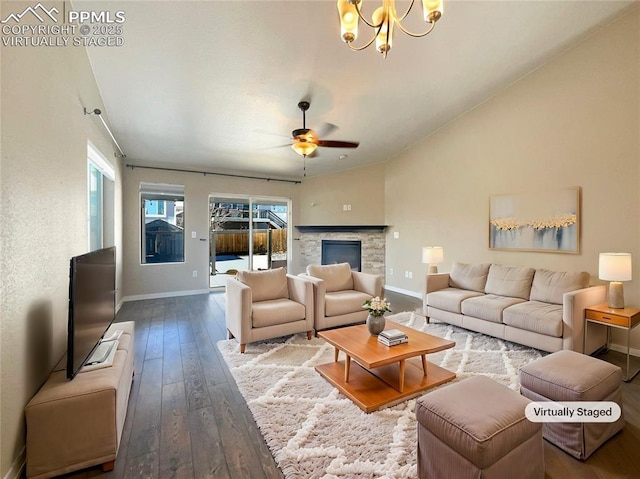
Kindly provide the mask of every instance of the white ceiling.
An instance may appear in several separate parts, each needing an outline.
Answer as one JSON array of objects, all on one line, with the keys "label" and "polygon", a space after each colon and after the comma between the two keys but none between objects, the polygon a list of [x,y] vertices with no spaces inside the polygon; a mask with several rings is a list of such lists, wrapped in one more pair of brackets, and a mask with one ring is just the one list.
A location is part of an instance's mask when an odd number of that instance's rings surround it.
[{"label": "white ceiling", "polygon": [[[340,39],[336,1],[233,1],[82,2],[83,8],[126,12],[122,47],[87,47],[88,52],[103,99],[107,119],[129,162],[286,178],[302,178],[304,160],[289,147],[272,148],[289,143],[290,131],[303,125],[297,102],[308,98],[312,104],[307,114],[307,127],[316,128],[325,121],[340,126],[325,139],[361,142],[357,149],[319,148],[316,157],[306,159],[306,175],[311,176],[386,161],[549,60],[603,24],[622,14],[633,1],[445,1],[443,17],[429,36],[412,39],[396,29],[393,46],[386,60],[371,47],[363,52],[351,52]],[[419,1],[409,23],[413,30],[424,29]],[[364,0],[364,11],[370,13],[382,0]],[[361,23],[358,45],[372,35]]]}]

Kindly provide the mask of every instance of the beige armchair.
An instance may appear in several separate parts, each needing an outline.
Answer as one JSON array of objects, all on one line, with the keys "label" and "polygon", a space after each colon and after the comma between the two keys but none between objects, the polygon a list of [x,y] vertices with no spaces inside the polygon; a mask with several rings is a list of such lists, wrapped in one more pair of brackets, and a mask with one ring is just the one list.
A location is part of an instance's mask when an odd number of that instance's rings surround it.
[{"label": "beige armchair", "polygon": [[348,263],[326,265],[308,265],[307,273],[304,277],[314,284],[315,330],[318,331],[335,327],[362,322],[366,320],[368,313],[362,306],[363,302],[377,296],[382,296],[383,280],[381,276],[362,272],[352,271]]},{"label": "beige armchair", "polygon": [[226,293],[226,323],[230,339],[235,338],[240,342],[240,352],[244,353],[247,343],[306,331],[308,339],[311,339],[314,321],[313,294],[312,284],[302,278],[287,274],[283,268],[261,271],[239,271],[236,277],[227,278]]}]

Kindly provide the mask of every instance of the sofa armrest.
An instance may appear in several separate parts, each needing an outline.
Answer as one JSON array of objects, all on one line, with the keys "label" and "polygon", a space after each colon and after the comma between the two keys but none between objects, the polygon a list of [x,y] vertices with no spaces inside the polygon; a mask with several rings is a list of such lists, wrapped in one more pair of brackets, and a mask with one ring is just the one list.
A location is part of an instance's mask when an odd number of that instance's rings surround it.
[{"label": "sofa armrest", "polygon": [[435,274],[427,274],[425,282],[425,292],[423,296],[423,313],[427,318],[427,294],[436,291],[450,287],[449,286],[449,281],[450,273],[437,273]]},{"label": "sofa armrest", "polygon": [[313,293],[313,283],[302,277],[287,274],[289,296],[291,300],[303,304],[305,307],[305,316],[307,323],[309,325],[308,332],[313,329],[314,312]]},{"label": "sofa armrest", "polygon": [[249,337],[251,326],[252,296],[250,287],[239,281],[235,278],[231,277],[227,279],[226,290],[226,321],[227,329],[237,338]]},{"label": "sofa armrest", "polygon": [[354,286],[354,290],[366,293],[374,297],[381,297],[382,295],[383,281],[381,276],[369,273],[352,271],[352,275]]},{"label": "sofa armrest", "polygon": [[[586,321],[585,320],[585,308],[606,301],[606,285],[598,285],[566,293],[563,296],[563,349],[567,349],[582,353],[584,352],[584,334]],[[594,344],[598,339],[593,337]]]}]

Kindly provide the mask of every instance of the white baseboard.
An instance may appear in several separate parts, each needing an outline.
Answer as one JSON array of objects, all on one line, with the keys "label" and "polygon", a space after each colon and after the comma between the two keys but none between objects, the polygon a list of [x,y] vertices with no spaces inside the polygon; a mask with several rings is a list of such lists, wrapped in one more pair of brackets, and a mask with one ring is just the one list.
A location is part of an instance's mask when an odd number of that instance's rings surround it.
[{"label": "white baseboard", "polygon": [[26,446],[23,446],[17,458],[15,459],[10,468],[5,475],[3,479],[18,479],[22,477],[24,469],[26,465]]},{"label": "white baseboard", "polygon": [[384,290],[388,291],[392,291],[401,294],[408,296],[414,297],[420,299],[422,299],[422,293],[403,289],[388,285],[384,285]]},{"label": "white baseboard", "polygon": [[[618,352],[625,354],[627,353],[627,351],[626,346],[621,345],[614,343],[609,344],[609,349]],[[630,348],[629,352],[631,356],[640,357],[640,350],[635,348]]]},{"label": "white baseboard", "polygon": [[125,302],[141,300],[153,299],[157,299],[180,296],[186,296],[204,294],[209,294],[210,290],[208,289],[201,289],[203,290],[198,290],[176,291],[172,292],[156,293],[140,295],[133,295],[124,297],[122,300],[123,304]]}]

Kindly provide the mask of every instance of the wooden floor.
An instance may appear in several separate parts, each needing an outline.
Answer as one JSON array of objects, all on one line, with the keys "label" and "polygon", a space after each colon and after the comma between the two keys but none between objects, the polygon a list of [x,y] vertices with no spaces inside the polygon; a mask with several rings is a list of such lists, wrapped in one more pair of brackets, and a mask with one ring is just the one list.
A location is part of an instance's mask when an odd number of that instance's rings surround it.
[{"label": "wooden floor", "polygon": [[[64,476],[71,478],[103,477],[108,478],[283,478],[275,463],[215,344],[225,337],[224,293],[217,292],[212,294],[131,302],[125,303],[118,314],[117,321],[136,321],[135,375],[120,449],[113,472],[102,473],[100,468],[92,468]],[[579,462],[545,441],[546,478],[561,479],[618,478],[640,478],[640,374],[633,382],[623,385],[624,412],[627,422],[624,430],[609,441],[585,462]],[[420,307],[420,300],[389,292],[387,296],[396,312],[414,310]],[[607,360],[622,361],[622,355],[608,352]]]}]

